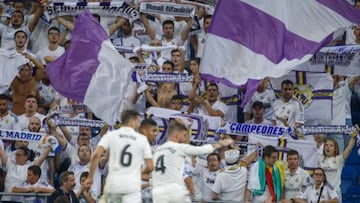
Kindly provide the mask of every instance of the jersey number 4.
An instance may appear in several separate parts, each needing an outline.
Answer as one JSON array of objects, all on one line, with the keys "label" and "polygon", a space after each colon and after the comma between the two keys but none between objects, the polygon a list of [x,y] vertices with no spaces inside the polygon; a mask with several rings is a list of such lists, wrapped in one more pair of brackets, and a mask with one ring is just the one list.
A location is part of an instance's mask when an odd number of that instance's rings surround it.
[{"label": "jersey number 4", "polygon": [[161,173],[165,173],[166,166],[165,168],[164,163],[164,155],[161,155],[161,157],[160,155],[156,161],[155,171],[161,171]]},{"label": "jersey number 4", "polygon": [[130,147],[130,144],[129,144],[127,145],[123,148],[123,149],[121,153],[120,161],[121,165],[127,167],[131,165],[132,158],[132,154],[126,150]]}]

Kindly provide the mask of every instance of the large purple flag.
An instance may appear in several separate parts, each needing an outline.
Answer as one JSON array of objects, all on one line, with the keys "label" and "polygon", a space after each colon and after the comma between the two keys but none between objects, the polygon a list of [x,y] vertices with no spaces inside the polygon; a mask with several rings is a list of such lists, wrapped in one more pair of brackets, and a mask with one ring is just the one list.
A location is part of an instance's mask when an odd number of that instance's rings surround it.
[{"label": "large purple flag", "polygon": [[206,41],[204,53],[201,62],[201,70],[202,75],[205,79],[222,82],[231,86],[239,86],[246,83],[248,79],[261,79],[267,76],[272,77],[279,77],[286,74],[296,66],[310,59],[315,52],[320,48],[326,45],[332,38],[332,33],[342,27],[350,26],[355,23],[360,24],[360,12],[344,0],[278,0],[274,1],[254,0],[219,0]]},{"label": "large purple flag", "polygon": [[76,21],[72,36],[70,48],[59,58],[47,66],[47,72],[52,85],[60,94],[66,97],[71,98],[84,103],[101,119],[110,124],[114,124],[125,92],[128,85],[133,68],[132,64],[118,53],[113,46],[106,32],[100,24],[99,24],[88,10],[84,10],[80,15]]}]

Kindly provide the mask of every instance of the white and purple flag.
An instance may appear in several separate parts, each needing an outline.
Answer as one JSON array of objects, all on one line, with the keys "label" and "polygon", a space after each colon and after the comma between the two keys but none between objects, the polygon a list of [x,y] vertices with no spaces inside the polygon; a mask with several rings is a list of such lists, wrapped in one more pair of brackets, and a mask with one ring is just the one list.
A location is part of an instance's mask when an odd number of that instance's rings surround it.
[{"label": "white and purple flag", "polygon": [[204,79],[221,82],[231,86],[239,86],[246,83],[248,79],[261,79],[267,76],[272,77],[280,77],[286,74],[296,66],[309,60],[316,51],[331,41],[333,32],[342,27],[346,27],[355,24],[360,24],[360,12],[344,0],[278,0],[274,1],[254,0],[219,0],[217,6],[207,38],[201,63],[201,72]]},{"label": "white and purple flag", "polygon": [[85,104],[100,118],[111,125],[115,123],[118,112],[133,71],[133,65],[117,52],[109,39],[108,35],[101,25],[99,24],[88,10],[84,10],[76,20],[74,29],[72,35],[71,47],[59,58],[47,66],[47,72],[52,85],[63,96],[74,99]]}]

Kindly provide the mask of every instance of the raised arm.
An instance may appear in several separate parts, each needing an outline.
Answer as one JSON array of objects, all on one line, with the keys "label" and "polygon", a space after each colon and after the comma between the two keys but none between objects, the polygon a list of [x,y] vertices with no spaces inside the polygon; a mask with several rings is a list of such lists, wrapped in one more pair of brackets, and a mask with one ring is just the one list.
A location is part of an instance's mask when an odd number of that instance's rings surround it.
[{"label": "raised arm", "polygon": [[109,36],[110,36],[114,33],[119,29],[120,29],[123,24],[128,20],[122,17],[118,17],[115,23],[109,27],[108,32],[109,32]]},{"label": "raised arm", "polygon": [[156,33],[155,29],[151,27],[149,21],[147,17],[147,14],[143,13],[141,13],[140,16],[141,21],[143,24],[148,34],[152,41],[153,40],[156,38]]},{"label": "raised arm", "polygon": [[355,145],[356,141],[356,138],[359,132],[359,130],[360,130],[358,125],[356,124],[355,126],[356,130],[352,133],[350,134],[351,138],[348,144],[343,153],[343,157],[345,161],[349,156],[352,150]]},{"label": "raised arm", "polygon": [[181,41],[183,42],[187,40],[188,38],[192,23],[192,18],[190,17],[186,19],[186,23],[187,23],[186,27],[182,30],[181,35]]},{"label": "raised arm", "polygon": [[64,17],[62,16],[60,16],[55,19],[61,24],[68,30],[73,31],[74,27],[74,23],[68,20]]},{"label": "raised arm", "polygon": [[160,107],[160,106],[156,100],[155,100],[150,91],[151,88],[149,86],[147,90],[145,90],[145,95],[148,102],[154,107]]},{"label": "raised arm", "polygon": [[33,165],[40,166],[46,158],[47,157],[49,152],[51,151],[51,147],[49,146],[48,145],[45,149],[36,160],[35,160]]},{"label": "raised arm", "polygon": [[85,183],[86,186],[90,188],[93,183],[93,177],[99,163],[99,160],[105,149],[101,146],[98,146],[95,151],[92,157],[90,165],[89,174],[89,175]]},{"label": "raised arm", "polygon": [[0,148],[0,157],[3,167],[5,167],[6,169],[8,158],[8,156],[7,155],[1,147]]},{"label": "raised arm", "polygon": [[33,33],[33,31],[35,28],[41,16],[43,11],[43,7],[38,5],[38,4],[33,3],[32,6],[35,6],[36,8],[35,12],[34,17],[30,23],[29,21],[28,28],[31,33],[32,31]]}]

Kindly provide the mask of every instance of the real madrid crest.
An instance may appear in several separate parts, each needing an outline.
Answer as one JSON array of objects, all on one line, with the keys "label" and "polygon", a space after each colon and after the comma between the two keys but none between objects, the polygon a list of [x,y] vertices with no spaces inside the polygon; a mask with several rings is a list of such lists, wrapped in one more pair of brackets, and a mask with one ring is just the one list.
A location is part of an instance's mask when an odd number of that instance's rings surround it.
[{"label": "real madrid crest", "polygon": [[311,104],[313,95],[313,87],[308,84],[298,84],[294,86],[294,91],[293,95],[300,101],[301,101],[304,107],[305,108]]}]

